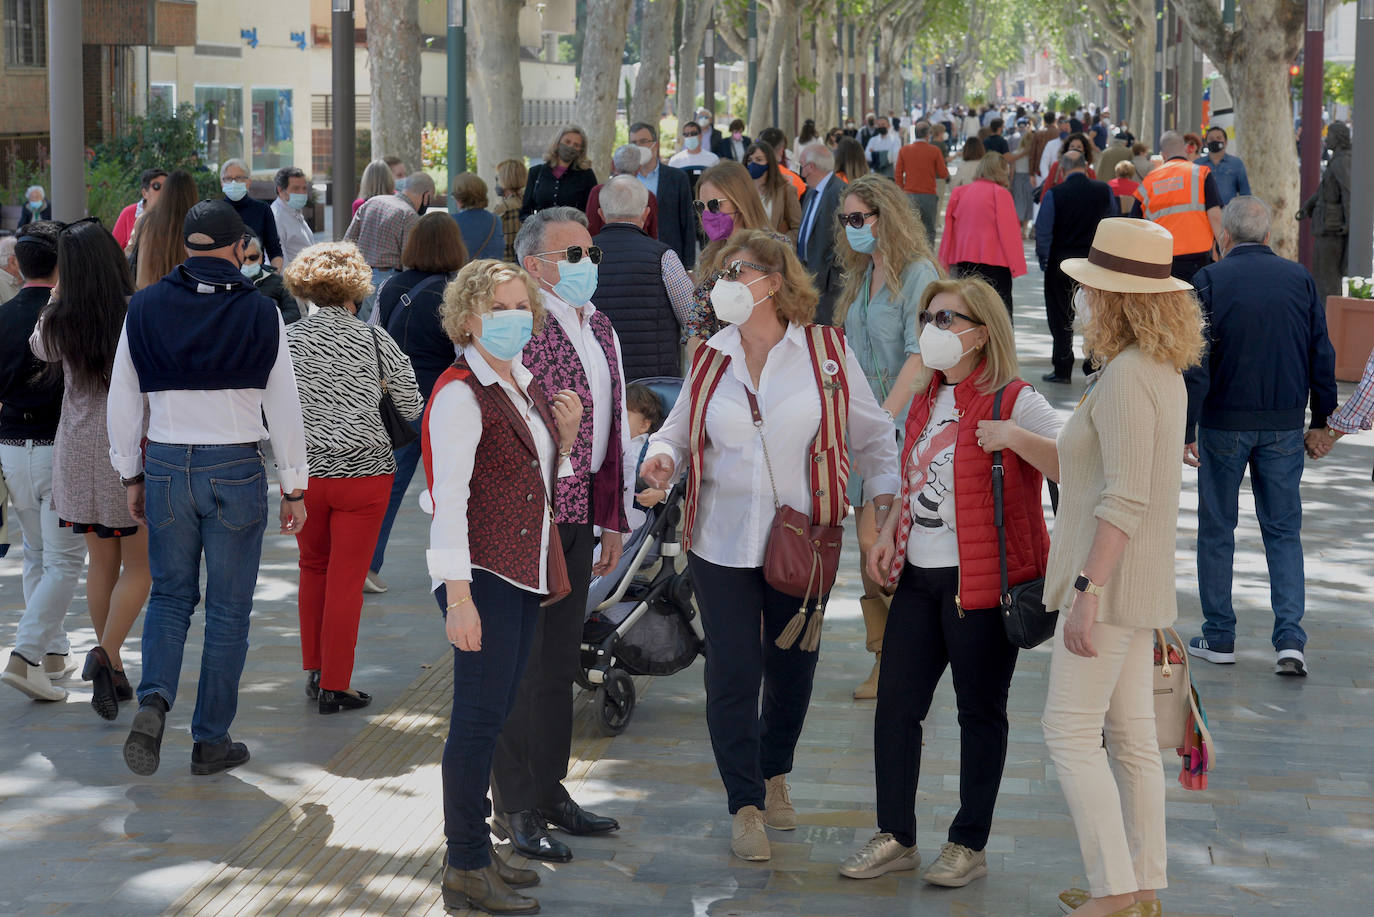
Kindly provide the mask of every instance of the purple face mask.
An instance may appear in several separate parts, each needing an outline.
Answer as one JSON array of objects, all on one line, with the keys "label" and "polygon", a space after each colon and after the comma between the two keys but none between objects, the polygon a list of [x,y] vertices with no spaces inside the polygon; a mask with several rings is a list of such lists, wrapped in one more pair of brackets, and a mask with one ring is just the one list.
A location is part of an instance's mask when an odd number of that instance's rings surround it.
[{"label": "purple face mask", "polygon": [[701,214],[702,225],[709,239],[713,241],[723,240],[729,237],[734,230],[735,226],[733,215],[721,213],[714,213],[706,211]]}]

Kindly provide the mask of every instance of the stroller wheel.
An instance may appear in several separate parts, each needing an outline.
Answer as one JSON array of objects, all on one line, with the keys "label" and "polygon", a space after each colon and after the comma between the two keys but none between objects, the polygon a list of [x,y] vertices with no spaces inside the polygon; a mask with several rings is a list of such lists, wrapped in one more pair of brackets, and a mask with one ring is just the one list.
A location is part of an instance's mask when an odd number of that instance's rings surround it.
[{"label": "stroller wheel", "polygon": [[612,669],[607,672],[605,682],[596,688],[596,697],[598,725],[603,734],[609,736],[619,735],[626,729],[633,712],[636,699],[633,679],[622,669]]}]

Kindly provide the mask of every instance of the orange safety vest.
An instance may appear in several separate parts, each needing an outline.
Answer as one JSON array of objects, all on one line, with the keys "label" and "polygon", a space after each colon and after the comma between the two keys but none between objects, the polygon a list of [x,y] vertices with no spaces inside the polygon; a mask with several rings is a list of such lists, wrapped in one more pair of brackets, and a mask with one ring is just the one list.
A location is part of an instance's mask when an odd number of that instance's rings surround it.
[{"label": "orange safety vest", "polygon": [[1175,158],[1152,170],[1140,182],[1134,196],[1141,202],[1145,218],[1157,223],[1170,231],[1174,239],[1173,253],[1174,257],[1210,251],[1214,244],[1212,228],[1206,213],[1204,183],[1211,170],[1206,166]]}]

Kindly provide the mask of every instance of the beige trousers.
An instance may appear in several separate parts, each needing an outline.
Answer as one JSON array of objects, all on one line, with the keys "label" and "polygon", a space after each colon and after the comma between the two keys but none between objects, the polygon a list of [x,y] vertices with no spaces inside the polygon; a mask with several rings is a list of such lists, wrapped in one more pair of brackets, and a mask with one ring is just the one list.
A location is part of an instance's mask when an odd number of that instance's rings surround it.
[{"label": "beige trousers", "polygon": [[1166,887],[1165,785],[1154,720],[1152,671],[1153,631],[1098,623],[1091,630],[1096,658],[1077,657],[1065,648],[1062,636],[1063,614],[1054,641],[1046,705],[1042,721],[1045,737],[1076,829],[1090,889],[1098,897]]}]

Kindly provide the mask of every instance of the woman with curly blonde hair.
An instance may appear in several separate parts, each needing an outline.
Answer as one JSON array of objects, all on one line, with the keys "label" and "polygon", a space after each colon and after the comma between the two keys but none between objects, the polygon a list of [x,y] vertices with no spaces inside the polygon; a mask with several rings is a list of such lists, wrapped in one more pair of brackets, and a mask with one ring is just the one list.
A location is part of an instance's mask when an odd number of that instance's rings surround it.
[{"label": "woman with curly blonde hair", "polygon": [[[844,274],[844,285],[836,306],[835,321],[845,328],[848,344],[857,358],[875,397],[898,425],[915,390],[925,374],[921,359],[917,318],[923,291],[943,274],[931,252],[923,226],[902,190],[891,180],[873,173],[851,181],[841,202],[834,252]],[[878,528],[873,512],[863,507],[857,517],[861,579],[865,589],[860,601],[865,623],[867,649],[876,656],[870,675],[853,691],[856,699],[876,698],[884,628],[890,599],[877,584],[869,580],[865,572],[867,551],[876,539]],[[850,501],[858,507],[862,481],[857,474],[850,474]]]},{"label": "woman with curly blonde hair", "polygon": [[[719,317],[730,324],[698,349],[687,388],[650,444],[640,473],[651,487],[667,488],[679,470],[690,466],[684,539],[705,630],[707,722],[733,820],[732,849],[743,860],[766,860],[772,855],[764,826],[791,831],[798,824],[786,781],[807,711],[816,664],[824,595],[800,632],[799,600],[770,587],[763,571],[764,551],[777,500],[808,516],[838,518],[844,511],[845,476],[839,460],[826,461],[824,442],[848,442],[849,464],[865,477],[867,497],[889,507],[896,488],[896,441],[890,417],[877,405],[854,354],[835,329],[811,325],[819,296],[792,243],[760,230],[736,232],[718,251],[724,271],[711,296]],[[847,425],[829,406],[834,393],[847,386]]]},{"label": "woman with curly blonde hair", "polygon": [[573,474],[569,456],[581,422],[582,406],[576,394],[566,390],[548,397],[519,358],[525,345],[545,319],[538,285],[522,268],[500,261],[479,260],[468,263],[446,287],[441,314],[443,327],[461,351],[455,363],[435,383],[422,434],[428,489],[422,502],[433,514],[427,560],[432,588],[445,617],[446,638],[454,646],[451,721],[442,761],[446,854],[441,890],[446,908],[470,907],[493,913],[534,913],[539,903],[512,890],[539,883],[537,872],[511,867],[497,855],[490,841],[488,790],[496,741],[513,704],[533,641],[541,603],[549,594],[548,558],[562,552],[549,508],[557,477]]},{"label": "woman with curly blonde hair", "polygon": [[557,206],[569,206],[585,212],[591,190],[599,183],[587,155],[588,140],[586,132],[578,125],[568,125],[555,134],[541,163],[534,165],[528,172],[520,214],[521,220],[527,219],[533,212]]},{"label": "woman with curly blonde hair", "polygon": [[[721,327],[711,302],[711,292],[722,273],[723,260],[721,253],[728,248],[735,235],[745,231],[756,230],[771,231],[772,227],[759,194],[745,166],[731,160],[724,160],[702,172],[697,184],[695,207],[709,242],[701,254],[695,274],[697,285],[694,292],[694,304],[684,329],[689,345],[689,352],[694,352],[699,343],[715,334]],[[786,241],[785,236],[775,234],[775,238]]]},{"label": "woman with curly blonde hair", "polygon": [[369,327],[356,318],[357,307],[372,292],[371,270],[353,243],[333,242],[311,245],[292,261],[285,272],[286,289],[297,299],[317,305],[317,312],[287,327],[287,335],[304,422],[310,478],[305,500],[310,523],[298,534],[300,581],[298,605],[307,696],[317,700],[321,715],[368,706],[372,697],[351,687],[364,579],[387,505],[396,466],[391,443],[377,407],[386,390],[404,417],[418,418],[422,404],[409,359],[384,329]]},{"label": "woman with curly blonde hair", "polygon": [[1046,610],[1060,612],[1042,726],[1080,842],[1090,889],[1065,891],[1060,900],[1084,917],[1160,915],[1156,891],[1166,885],[1165,782],[1154,721],[1152,665],[1155,629],[1170,626],[1176,618],[1175,555],[1187,397],[1182,372],[1201,358],[1203,317],[1190,285],[1170,276],[1173,236],[1155,223],[1112,217],[1099,223],[1089,256],[1064,260],[1063,271],[1083,286],[1074,295],[1087,346],[1101,367],[1058,439],[1062,496],[1054,529],[1043,595]]}]

